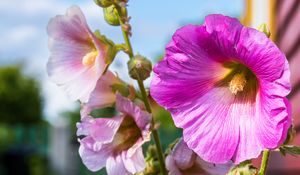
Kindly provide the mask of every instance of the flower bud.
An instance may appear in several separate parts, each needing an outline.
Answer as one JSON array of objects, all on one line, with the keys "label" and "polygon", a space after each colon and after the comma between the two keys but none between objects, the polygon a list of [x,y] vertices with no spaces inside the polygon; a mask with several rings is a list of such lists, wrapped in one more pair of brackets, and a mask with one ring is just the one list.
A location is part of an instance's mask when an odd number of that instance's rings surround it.
[{"label": "flower bud", "polygon": [[99,6],[104,8],[108,7],[112,5],[112,1],[110,0],[94,0],[95,3]]},{"label": "flower bud", "polygon": [[270,30],[267,25],[268,24],[265,23],[261,24],[258,28],[258,30],[264,33],[265,33],[265,35],[269,38],[271,34]]},{"label": "flower bud", "polygon": [[136,175],[150,175],[159,174],[160,170],[160,167],[157,155],[157,150],[155,145],[149,145],[149,146],[146,152],[146,159],[145,157],[146,165],[146,169],[145,167],[144,171]]},{"label": "flower bud", "polygon": [[138,79],[143,80],[147,79],[149,77],[152,70],[152,65],[150,61],[146,58],[140,55],[136,55],[133,59],[129,60],[129,62],[127,63],[129,71],[129,76],[130,74],[131,78],[138,80]]},{"label": "flower bud", "polygon": [[121,8],[121,14],[118,14],[118,13],[117,9],[113,6],[109,6],[109,7],[103,9],[104,13],[104,17],[107,23],[114,26],[118,26],[120,25],[119,16],[120,15],[121,18],[127,16],[127,12],[126,8],[122,7]]}]

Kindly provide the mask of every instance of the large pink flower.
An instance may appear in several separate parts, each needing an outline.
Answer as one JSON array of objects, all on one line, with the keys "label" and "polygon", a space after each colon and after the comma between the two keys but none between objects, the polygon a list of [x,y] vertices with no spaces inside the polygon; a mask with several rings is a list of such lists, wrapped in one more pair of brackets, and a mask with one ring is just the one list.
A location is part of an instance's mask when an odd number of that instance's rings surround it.
[{"label": "large pink flower", "polygon": [[171,152],[166,158],[166,166],[169,171],[169,175],[224,175],[233,167],[233,163],[231,161],[225,164],[215,164],[206,162],[203,160],[195,153],[190,149],[188,147],[185,142],[181,139],[180,139]]},{"label": "large pink flower", "polygon": [[145,162],[142,150],[143,143],[150,140],[150,124],[151,118],[150,114],[142,110],[137,106],[133,104],[130,100],[123,97],[119,94],[117,94],[116,105],[116,109],[121,113],[113,118],[99,118],[95,119],[89,116],[82,119],[82,122],[77,124],[78,130],[76,134],[86,136],[80,140],[80,144],[79,153],[84,164],[92,171],[98,171],[106,165],[106,168],[108,175],[127,175],[136,173],[142,171],[145,167]]},{"label": "large pink flower", "polygon": [[85,103],[88,99],[90,94],[95,87],[98,80],[104,71],[107,65],[106,64],[105,58],[110,48],[97,38],[91,31],[87,25],[85,18],[79,7],[73,6],[67,10],[67,14],[62,16],[60,15],[55,17],[50,20],[47,30],[49,37],[49,49],[51,54],[47,66],[47,71],[51,80],[63,88],[69,94],[72,99],[76,100],[78,99]]},{"label": "large pink flower", "polygon": [[257,157],[265,149],[272,149],[278,147],[284,140],[291,122],[289,102],[284,98],[290,91],[290,84],[289,80],[290,74],[288,63],[284,55],[266,35],[254,29],[245,27],[236,19],[220,15],[210,15],[205,18],[204,24],[200,26],[188,25],[176,31],[166,49],[166,54],[164,59],[156,65],[154,69],[155,75],[151,83],[150,92],[153,98],[161,105],[171,112],[175,125],[183,129],[184,139],[190,149],[194,151],[205,161],[216,163],[225,163],[232,159],[235,163]]}]

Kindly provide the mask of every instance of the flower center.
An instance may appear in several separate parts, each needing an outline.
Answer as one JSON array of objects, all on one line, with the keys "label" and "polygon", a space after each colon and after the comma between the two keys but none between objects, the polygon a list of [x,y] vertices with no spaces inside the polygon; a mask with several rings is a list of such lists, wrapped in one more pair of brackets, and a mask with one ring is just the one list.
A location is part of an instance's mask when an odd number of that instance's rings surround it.
[{"label": "flower center", "polygon": [[97,56],[98,56],[98,51],[96,50],[94,51],[92,51],[88,53],[84,56],[82,60],[82,64],[85,66],[90,66],[94,64]]},{"label": "flower center", "polygon": [[234,95],[236,99],[251,101],[255,101],[256,95],[258,91],[259,87],[259,82],[255,74],[245,65],[234,61],[230,61],[223,64],[224,68],[228,69],[227,70],[224,74],[223,78],[216,82],[215,86],[222,87],[227,87],[230,92]]},{"label": "flower center", "polygon": [[229,83],[229,89],[235,96],[238,92],[242,92],[243,91],[245,86],[247,82],[245,77],[245,73],[241,72],[243,73],[239,73],[235,74]]},{"label": "flower center", "polygon": [[138,139],[142,136],[139,128],[136,124],[133,118],[129,116],[125,116],[112,142],[115,152],[119,152],[128,149],[134,145]]}]

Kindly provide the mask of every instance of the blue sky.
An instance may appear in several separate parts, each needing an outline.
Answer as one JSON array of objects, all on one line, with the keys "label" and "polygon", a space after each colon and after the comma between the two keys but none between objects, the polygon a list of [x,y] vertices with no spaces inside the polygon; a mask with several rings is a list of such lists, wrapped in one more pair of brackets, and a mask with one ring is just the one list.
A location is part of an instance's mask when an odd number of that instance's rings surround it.
[{"label": "blue sky", "polygon": [[[83,11],[92,30],[100,29],[101,33],[105,34],[115,42],[122,42],[122,36],[119,27],[114,27],[107,25],[103,19],[102,10],[94,4],[92,0],[21,0],[0,0],[0,65],[23,63],[25,66],[26,73],[36,77],[41,81],[45,103],[45,115],[50,121],[60,116],[58,112],[71,109],[75,104],[55,85],[47,78],[45,67],[49,54],[47,46],[47,38],[46,27],[50,18],[58,14],[65,14],[66,9],[73,5],[78,5]],[[131,22],[133,35],[132,40],[134,51],[151,58],[163,53],[165,45],[176,29],[186,24],[200,24],[205,15],[212,13],[219,13],[231,16],[240,17],[243,11],[244,0],[191,0],[185,1],[181,0],[130,0],[129,5],[129,15],[132,16]],[[124,54],[118,54],[112,70],[118,71],[122,78],[127,79],[125,72],[127,59]]]}]

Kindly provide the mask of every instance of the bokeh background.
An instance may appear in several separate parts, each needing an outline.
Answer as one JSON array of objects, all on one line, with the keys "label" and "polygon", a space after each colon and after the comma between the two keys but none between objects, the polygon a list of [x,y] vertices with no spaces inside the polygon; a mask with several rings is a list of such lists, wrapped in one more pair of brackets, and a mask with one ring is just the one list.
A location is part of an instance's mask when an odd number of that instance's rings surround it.
[{"label": "bokeh background", "polygon": [[[122,42],[122,36],[119,28],[110,26],[103,20],[102,9],[96,6],[92,0],[5,0],[0,0],[0,7],[0,175],[98,175],[105,174],[105,170],[95,173],[89,172],[82,164],[78,154],[78,143],[75,134],[75,125],[79,118],[79,104],[70,100],[62,90],[49,80],[46,74],[46,63],[49,56],[47,45],[47,34],[46,29],[49,19],[59,14],[65,14],[66,9],[74,4],[80,6],[86,16],[88,23],[93,30],[99,29],[104,34],[116,42]],[[134,50],[151,59],[154,63],[164,55],[164,47],[176,29],[187,24],[201,24],[206,15],[212,13],[219,13],[239,18],[245,25],[255,27],[264,22],[269,25],[272,33],[271,37],[286,54],[291,66],[291,79],[293,90],[289,97],[292,104],[294,121],[296,130],[300,132],[300,29],[300,0],[216,0],[212,1],[202,0],[154,0],[150,1],[130,0],[128,7],[132,26],[132,42]],[[289,156],[284,158],[276,153],[272,153],[268,174],[300,175],[300,158]],[[155,115],[161,122],[160,134],[162,138],[164,149],[173,140],[181,135],[181,131],[175,128],[171,119],[167,112],[162,109],[157,109]],[[117,71],[121,78],[130,83],[135,84],[127,75],[126,55],[119,53],[111,70]],[[295,137],[294,143],[300,145],[300,133]],[[145,83],[149,84],[150,79]]]}]

